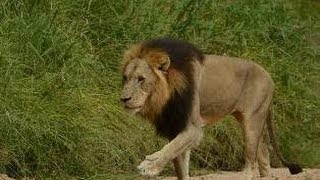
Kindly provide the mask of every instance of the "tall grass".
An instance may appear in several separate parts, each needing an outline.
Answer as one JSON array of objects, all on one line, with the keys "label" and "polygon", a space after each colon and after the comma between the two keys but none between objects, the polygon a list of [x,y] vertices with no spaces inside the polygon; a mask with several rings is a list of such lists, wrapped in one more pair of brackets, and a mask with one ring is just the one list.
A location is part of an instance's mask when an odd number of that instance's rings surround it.
[{"label": "tall grass", "polygon": [[[271,0],[213,1],[205,0],[165,1],[128,0],[114,1],[92,0],[88,1],[74,0],[58,0],[54,1],[30,0],[2,1],[0,3],[0,164],[0,171],[14,177],[33,176],[39,178],[78,178],[101,179],[133,178],[136,174],[135,168],[145,155],[160,149],[166,141],[155,136],[151,126],[146,122],[130,117],[123,113],[118,101],[120,89],[120,77],[117,72],[123,50],[135,42],[162,35],[168,35],[186,39],[196,44],[207,53],[224,54],[251,59],[261,64],[271,73],[276,84],[275,107],[275,116],[280,147],[285,156],[308,167],[313,167],[320,164],[320,90],[320,33],[320,3],[312,0]],[[235,170],[243,167],[241,130],[233,120],[229,119],[206,131],[206,137],[192,157],[192,169],[202,168]],[[170,166],[165,172],[171,172]]]}]

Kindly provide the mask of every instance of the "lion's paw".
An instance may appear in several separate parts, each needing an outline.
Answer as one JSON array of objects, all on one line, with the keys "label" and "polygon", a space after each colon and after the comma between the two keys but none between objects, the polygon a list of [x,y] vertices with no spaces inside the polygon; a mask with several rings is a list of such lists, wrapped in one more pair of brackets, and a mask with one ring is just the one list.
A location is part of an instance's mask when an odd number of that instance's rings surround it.
[{"label": "lion's paw", "polygon": [[153,154],[145,157],[147,158],[137,167],[140,172],[140,174],[144,176],[148,176],[153,177],[151,176],[156,176],[160,173],[162,169],[165,164],[165,163],[159,154],[160,153],[155,153]]}]

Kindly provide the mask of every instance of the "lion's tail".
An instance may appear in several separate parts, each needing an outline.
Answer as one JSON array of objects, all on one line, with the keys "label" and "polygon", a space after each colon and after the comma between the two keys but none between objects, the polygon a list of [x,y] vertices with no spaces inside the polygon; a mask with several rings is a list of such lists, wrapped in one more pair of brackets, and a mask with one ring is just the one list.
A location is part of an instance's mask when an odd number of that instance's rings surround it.
[{"label": "lion's tail", "polygon": [[278,157],[285,166],[288,167],[289,170],[291,174],[297,174],[303,171],[300,165],[296,164],[290,163],[284,159],[284,158],[280,152],[279,149],[278,145],[276,141],[276,136],[275,134],[273,121],[272,108],[270,107],[267,120],[267,128],[269,133],[270,141],[272,145],[274,150],[276,153]]}]

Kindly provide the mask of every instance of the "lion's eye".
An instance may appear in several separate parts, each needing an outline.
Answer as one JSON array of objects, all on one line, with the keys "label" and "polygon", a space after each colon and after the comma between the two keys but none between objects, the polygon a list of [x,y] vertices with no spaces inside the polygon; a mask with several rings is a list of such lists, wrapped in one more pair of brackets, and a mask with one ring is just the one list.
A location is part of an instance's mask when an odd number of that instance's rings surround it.
[{"label": "lion's eye", "polygon": [[138,78],[138,82],[142,82],[146,79],[142,76],[139,76]]}]

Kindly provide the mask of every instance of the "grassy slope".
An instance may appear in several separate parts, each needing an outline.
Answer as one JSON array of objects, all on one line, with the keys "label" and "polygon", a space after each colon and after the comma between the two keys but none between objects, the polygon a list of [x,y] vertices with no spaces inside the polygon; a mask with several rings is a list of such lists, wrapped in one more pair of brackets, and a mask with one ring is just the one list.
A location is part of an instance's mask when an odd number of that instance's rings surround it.
[{"label": "grassy slope", "polygon": [[[320,163],[320,91],[320,32],[320,3],[312,0],[305,1],[273,0],[214,1],[202,0],[171,1],[167,0],[154,2],[142,0],[102,1],[58,0],[50,2],[38,0],[18,0],[16,1],[0,1],[0,167],[0,171],[15,176],[58,177],[117,178],[119,174],[130,174],[135,171],[135,166],[148,154],[159,149],[166,142],[155,136],[149,125],[141,120],[130,118],[123,114],[117,100],[119,92],[120,79],[117,70],[123,50],[132,43],[152,37],[166,34],[187,39],[196,44],[208,53],[223,54],[253,59],[264,66],[272,75],[276,83],[275,110],[280,145],[285,156],[306,166],[312,167]],[[193,168],[202,167],[217,169],[240,169],[243,163],[241,133],[237,124],[230,120],[207,130],[207,136],[192,158]]]}]

